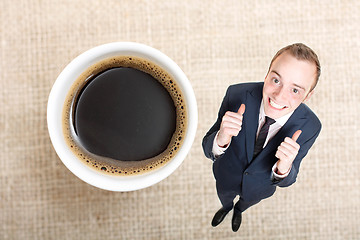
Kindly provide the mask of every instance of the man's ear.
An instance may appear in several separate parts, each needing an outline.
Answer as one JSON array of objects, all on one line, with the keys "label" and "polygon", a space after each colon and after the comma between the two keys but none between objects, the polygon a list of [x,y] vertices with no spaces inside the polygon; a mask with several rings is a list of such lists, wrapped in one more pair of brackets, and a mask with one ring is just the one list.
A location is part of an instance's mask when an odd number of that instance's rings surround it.
[{"label": "man's ear", "polygon": [[307,95],[303,101],[304,103],[308,101],[310,99],[314,92],[314,90],[311,90]]}]

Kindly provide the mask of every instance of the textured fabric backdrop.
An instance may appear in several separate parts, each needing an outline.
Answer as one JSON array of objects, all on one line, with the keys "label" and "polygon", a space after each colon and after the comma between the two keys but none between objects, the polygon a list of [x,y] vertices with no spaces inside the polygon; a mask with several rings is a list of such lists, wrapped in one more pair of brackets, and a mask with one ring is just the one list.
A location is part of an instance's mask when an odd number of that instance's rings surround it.
[{"label": "textured fabric backdrop", "polygon": [[[359,217],[360,179],[359,117],[360,87],[359,83],[360,29],[360,2],[356,0],[312,1],[308,0],[280,1],[257,0],[253,1],[225,0],[194,1],[118,0],[58,0],[1,0],[0,5],[0,202],[0,239],[254,239],[360,239]],[[48,94],[59,73],[75,57],[84,51],[97,45],[116,41],[135,41],[157,48],[178,63],[190,80],[197,98],[199,115],[198,129],[192,149],[183,163],[171,176],[154,186],[138,191],[122,193],[100,190],[81,181],[63,165],[52,147],[47,130],[46,113]],[[297,182],[289,188],[279,189],[274,196],[247,210],[243,215],[243,223],[238,233],[231,232],[231,214],[216,229],[210,226],[211,219],[220,206],[216,194],[210,161],[204,157],[201,146],[202,137],[214,122],[222,99],[229,84],[262,81],[265,77],[270,60],[279,48],[294,42],[304,42],[316,51],[322,64],[322,75],[316,92],[308,103],[322,121],[324,129],[302,164]]]}]

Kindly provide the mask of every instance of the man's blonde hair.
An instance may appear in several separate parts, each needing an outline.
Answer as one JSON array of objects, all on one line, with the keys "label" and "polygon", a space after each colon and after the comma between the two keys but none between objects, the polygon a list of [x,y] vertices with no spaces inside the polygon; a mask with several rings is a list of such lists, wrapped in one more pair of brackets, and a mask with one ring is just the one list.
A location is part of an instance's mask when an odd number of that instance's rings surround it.
[{"label": "man's blonde hair", "polygon": [[321,72],[321,68],[320,63],[318,57],[314,51],[303,43],[296,43],[287,46],[281,49],[276,53],[271,62],[269,68],[269,72],[273,62],[283,53],[286,52],[290,54],[297,59],[300,60],[308,61],[315,64],[316,68],[316,75],[315,82],[310,91],[312,91],[316,86],[319,80],[319,79]]}]

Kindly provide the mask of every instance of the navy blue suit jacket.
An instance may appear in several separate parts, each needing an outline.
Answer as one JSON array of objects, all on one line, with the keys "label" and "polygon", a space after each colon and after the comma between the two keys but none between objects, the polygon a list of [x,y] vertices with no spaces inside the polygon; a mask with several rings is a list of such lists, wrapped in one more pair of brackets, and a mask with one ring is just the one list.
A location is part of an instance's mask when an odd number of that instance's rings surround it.
[{"label": "navy blue suit jacket", "polygon": [[[289,186],[295,182],[301,161],[306,155],[320,133],[321,127],[321,123],[314,113],[304,104],[300,105],[281,129],[268,143],[255,159],[252,159],[258,126],[259,112],[262,96],[263,82],[259,83],[246,83],[233,85],[228,88],[219,111],[217,120],[205,136],[202,143],[204,152],[206,156],[214,161],[213,166],[213,173],[219,187],[224,191],[237,191],[244,201],[253,202],[269,197],[275,192],[276,186],[283,187]],[[232,138],[232,141],[225,153],[217,158],[213,155],[212,150],[213,142],[216,134],[220,127],[222,118],[226,111],[237,112],[242,103],[246,105],[246,110],[243,116],[242,128],[238,135]],[[303,130],[297,141],[300,146],[300,149],[294,161],[289,175],[285,179],[277,180],[272,177],[272,167],[278,160],[275,156],[277,148],[286,137],[291,137],[298,130]]]}]

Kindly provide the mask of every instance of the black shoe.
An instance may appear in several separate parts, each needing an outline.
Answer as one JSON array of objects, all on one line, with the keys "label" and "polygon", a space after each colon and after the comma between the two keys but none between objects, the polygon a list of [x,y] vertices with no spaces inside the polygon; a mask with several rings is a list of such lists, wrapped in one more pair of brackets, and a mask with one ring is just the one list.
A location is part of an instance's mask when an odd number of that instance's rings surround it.
[{"label": "black shoe", "polygon": [[241,224],[242,219],[242,215],[241,212],[234,209],[234,211],[232,221],[232,230],[235,232],[237,232]]},{"label": "black shoe", "polygon": [[215,227],[221,223],[224,219],[226,215],[227,215],[229,211],[224,209],[225,208],[222,208],[218,210],[214,216],[212,220],[212,223],[211,223],[213,227]]}]

